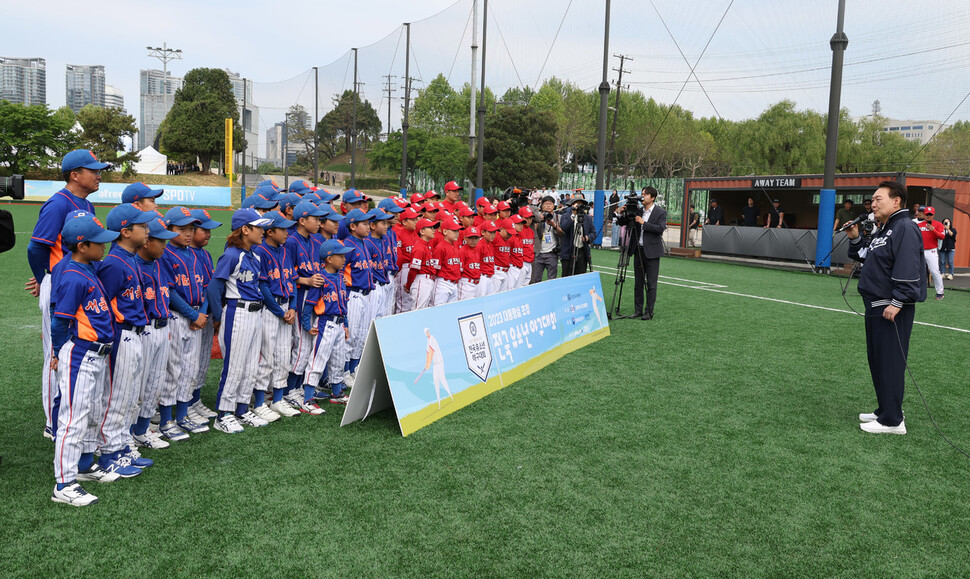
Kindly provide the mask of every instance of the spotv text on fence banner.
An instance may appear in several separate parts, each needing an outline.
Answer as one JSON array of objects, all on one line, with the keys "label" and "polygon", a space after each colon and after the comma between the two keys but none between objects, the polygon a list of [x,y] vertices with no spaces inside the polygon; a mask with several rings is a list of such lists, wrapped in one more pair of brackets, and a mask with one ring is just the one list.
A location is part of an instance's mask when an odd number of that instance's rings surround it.
[{"label": "spotv text on fence banner", "polygon": [[599,273],[588,274],[556,279],[497,294],[374,320],[367,336],[357,379],[341,422],[344,426],[393,406],[402,434],[406,436],[540,369],[567,354],[610,334]]}]

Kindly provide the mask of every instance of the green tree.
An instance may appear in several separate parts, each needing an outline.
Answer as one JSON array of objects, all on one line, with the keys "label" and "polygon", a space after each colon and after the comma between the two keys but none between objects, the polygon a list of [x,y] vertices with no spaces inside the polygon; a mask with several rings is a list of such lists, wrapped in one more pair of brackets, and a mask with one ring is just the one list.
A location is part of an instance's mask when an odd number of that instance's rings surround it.
[{"label": "green tree", "polygon": [[303,151],[298,154],[308,160],[313,158],[314,142],[314,132],[312,126],[312,117],[302,105],[296,104],[290,107],[286,115],[286,128],[288,145],[291,151],[294,146],[302,147]]},{"label": "green tree", "polygon": [[197,68],[186,73],[182,86],[175,94],[172,108],[159,128],[161,146],[168,152],[198,156],[204,172],[208,172],[213,159],[225,154],[225,119],[233,118],[233,151],[242,151],[246,143],[239,121],[239,113],[228,75],[223,69]]},{"label": "green tree", "polygon": [[100,160],[111,163],[117,167],[123,168],[124,176],[128,177],[134,174],[133,164],[139,161],[138,152],[124,152],[124,137],[133,138],[137,132],[134,117],[123,113],[121,109],[100,107],[89,104],[79,110],[76,119],[83,129],[80,137],[82,145],[92,150]]},{"label": "green tree", "polygon": [[[332,159],[342,152],[350,153],[353,133],[353,111],[355,96],[353,90],[346,90],[335,103],[335,107],[322,118],[316,125],[320,146],[320,155],[322,159]],[[362,136],[365,149],[368,140],[376,140],[380,135],[382,124],[376,111],[368,100],[361,101],[358,93],[356,97],[357,103],[357,118],[356,127],[359,147]]]},{"label": "green tree", "polygon": [[[417,161],[418,168],[426,172],[434,181],[439,182],[451,180],[461,181],[465,174],[466,167],[469,157],[467,144],[460,138],[452,136],[442,136],[429,139],[420,154]],[[409,153],[410,151],[410,130],[409,132]]]},{"label": "green tree", "polygon": [[267,161],[260,164],[257,169],[256,172],[261,175],[268,175],[279,174],[283,173],[283,169],[279,167],[270,162]]},{"label": "green tree", "polygon": [[[529,106],[506,106],[498,109],[496,113],[486,117],[483,169],[483,187],[488,188],[516,185],[531,186],[554,186],[558,180],[555,138],[556,124],[551,114]],[[470,158],[467,165],[468,173],[474,174],[476,159]]]},{"label": "green tree", "polygon": [[524,105],[529,104],[536,93],[531,87],[525,86],[527,87],[513,87],[508,89],[502,96],[501,102],[507,104],[513,104]]},{"label": "green tree", "polygon": [[558,172],[562,172],[565,165],[570,158],[576,158],[583,151],[592,147],[596,141],[596,119],[594,111],[599,109],[594,108],[588,94],[576,86],[553,77],[547,80],[530,99],[530,105],[541,111],[551,114],[556,123],[555,144],[557,160],[556,167]]},{"label": "green tree", "polygon": [[58,165],[63,155],[76,147],[78,141],[73,129],[75,117],[70,108],[64,107],[52,112],[46,105],[31,105],[13,104],[5,100],[0,102],[0,164],[12,173],[21,174],[31,169],[44,169]]},{"label": "green tree", "polygon": [[467,136],[468,131],[469,109],[468,97],[462,99],[461,95],[451,87],[443,74],[440,74],[424,88],[419,90],[409,112],[409,135],[411,129],[423,130],[432,136],[450,135],[455,136]]},{"label": "green tree", "polygon": [[[369,154],[370,165],[373,169],[386,171],[388,174],[399,175],[402,160],[403,136],[401,131],[397,131],[388,135],[387,141],[375,143],[373,150]],[[408,129],[408,173],[405,180],[413,186],[414,174],[415,170],[420,168],[421,157],[426,149],[430,136],[427,132],[421,129]]]},{"label": "green tree", "polygon": [[926,164],[930,172],[949,175],[970,175],[970,121],[959,121],[937,134],[929,144],[925,152]]}]

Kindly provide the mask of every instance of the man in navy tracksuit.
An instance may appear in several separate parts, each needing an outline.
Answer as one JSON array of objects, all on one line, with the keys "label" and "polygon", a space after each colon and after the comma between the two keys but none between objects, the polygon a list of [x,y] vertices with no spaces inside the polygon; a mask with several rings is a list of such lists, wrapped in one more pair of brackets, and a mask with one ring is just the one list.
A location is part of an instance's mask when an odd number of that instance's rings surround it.
[{"label": "man in navy tracksuit", "polygon": [[915,312],[915,303],[926,300],[926,277],[922,254],[922,238],[918,226],[910,219],[906,204],[907,190],[903,184],[887,181],[880,184],[872,199],[872,211],[879,226],[867,246],[862,242],[857,225],[850,228],[847,235],[851,238],[849,256],[864,263],[857,288],[865,303],[865,322],[868,361],[879,407],[872,413],[859,414],[860,428],[866,432],[906,434],[901,405],[903,400],[906,362]]}]

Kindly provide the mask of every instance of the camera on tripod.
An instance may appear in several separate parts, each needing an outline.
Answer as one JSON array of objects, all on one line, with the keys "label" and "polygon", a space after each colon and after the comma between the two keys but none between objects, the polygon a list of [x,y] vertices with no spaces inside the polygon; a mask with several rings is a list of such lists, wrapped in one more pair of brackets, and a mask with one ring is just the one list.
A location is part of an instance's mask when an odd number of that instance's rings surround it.
[{"label": "camera on tripod", "polygon": [[632,193],[625,196],[626,203],[623,206],[621,216],[631,220],[640,215],[640,208],[639,204],[640,200],[639,195]]},{"label": "camera on tripod", "polygon": [[0,197],[8,196],[16,200],[20,200],[24,199],[25,190],[24,183],[24,177],[21,175],[14,175],[9,177],[0,177]]}]

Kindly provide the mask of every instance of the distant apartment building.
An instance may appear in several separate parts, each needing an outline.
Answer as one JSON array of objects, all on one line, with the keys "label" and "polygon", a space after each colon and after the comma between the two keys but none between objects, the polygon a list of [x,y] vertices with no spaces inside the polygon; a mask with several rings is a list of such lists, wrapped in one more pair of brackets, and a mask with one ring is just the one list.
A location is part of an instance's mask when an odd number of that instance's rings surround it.
[{"label": "distant apartment building", "polygon": [[265,153],[267,161],[278,167],[282,166],[282,155],[284,139],[283,138],[283,132],[284,124],[279,122],[266,131],[266,146]]},{"label": "distant apartment building", "polygon": [[[226,73],[229,77],[239,113],[241,125],[247,142],[246,165],[251,166],[259,165],[255,161],[258,156],[259,144],[259,108],[253,104],[253,80],[243,79],[239,74],[226,69]],[[236,162],[237,164],[242,161],[242,153],[238,153]]]},{"label": "distant apartment building", "polygon": [[140,114],[138,140],[139,151],[149,145],[154,146],[159,126],[170,110],[174,101],[174,94],[182,86],[183,78],[167,75],[162,71],[153,69],[140,70]]},{"label": "distant apartment building", "polygon": [[941,125],[940,121],[930,120],[915,121],[907,120],[898,120],[886,119],[883,130],[887,132],[897,133],[906,139],[912,141],[916,141],[923,145],[927,143],[940,129]]},{"label": "distant apartment building", "polygon": [[66,105],[76,113],[87,104],[104,107],[105,103],[105,73],[103,65],[75,65],[67,64],[65,76]]},{"label": "distant apartment building", "polygon": [[116,108],[121,109],[122,113],[127,114],[124,103],[124,99],[123,92],[118,88],[111,85],[105,85],[105,93],[104,106],[108,108]]},{"label": "distant apartment building", "polygon": [[28,105],[46,104],[46,60],[42,58],[18,58],[0,57],[0,100],[6,100],[12,103]]}]

